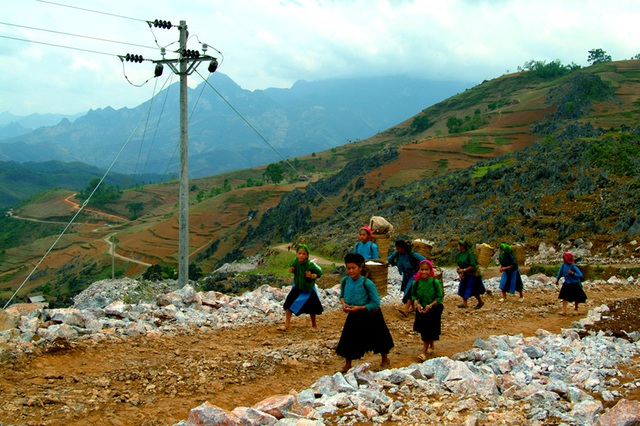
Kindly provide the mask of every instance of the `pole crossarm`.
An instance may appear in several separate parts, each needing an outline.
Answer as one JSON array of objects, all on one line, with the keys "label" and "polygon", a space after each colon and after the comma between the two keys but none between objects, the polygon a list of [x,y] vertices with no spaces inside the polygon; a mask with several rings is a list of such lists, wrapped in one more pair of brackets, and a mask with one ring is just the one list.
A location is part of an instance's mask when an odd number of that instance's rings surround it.
[{"label": "pole crossarm", "polygon": [[186,71],[186,75],[191,75],[197,68],[202,62],[209,61],[217,61],[217,58],[207,55],[205,55],[198,58],[182,58],[172,59],[152,60],[152,62],[158,64],[167,65],[175,74],[179,75],[183,75],[179,68],[175,64],[179,64],[183,61],[192,61],[188,65]]}]

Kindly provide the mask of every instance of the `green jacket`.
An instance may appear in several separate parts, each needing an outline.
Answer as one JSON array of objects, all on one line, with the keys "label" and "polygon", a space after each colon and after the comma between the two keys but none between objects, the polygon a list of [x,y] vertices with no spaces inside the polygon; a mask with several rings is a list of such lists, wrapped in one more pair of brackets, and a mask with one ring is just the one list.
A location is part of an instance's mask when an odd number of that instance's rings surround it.
[{"label": "green jacket", "polygon": [[426,280],[421,279],[413,283],[411,289],[411,300],[417,300],[420,306],[426,306],[435,301],[442,305],[444,296],[441,282],[432,277]]},{"label": "green jacket", "polygon": [[289,267],[294,267],[294,284],[298,286],[301,291],[306,292],[311,291],[315,284],[315,279],[306,278],[305,274],[307,270],[310,270],[312,274],[316,274],[318,278],[322,276],[322,271],[320,267],[308,259],[302,264],[295,257],[290,263]]}]

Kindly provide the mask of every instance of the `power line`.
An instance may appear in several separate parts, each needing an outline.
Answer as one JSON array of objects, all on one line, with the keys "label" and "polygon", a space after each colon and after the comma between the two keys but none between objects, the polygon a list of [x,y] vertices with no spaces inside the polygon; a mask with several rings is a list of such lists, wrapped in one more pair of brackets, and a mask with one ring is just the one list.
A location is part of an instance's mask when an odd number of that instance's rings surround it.
[{"label": "power line", "polygon": [[15,24],[4,22],[0,22],[3,25],[34,30],[39,31],[52,33],[82,38],[95,40],[113,43],[126,45],[145,48],[157,50],[158,48],[156,47],[137,44],[118,41],[112,40],[89,36],[58,31],[46,29]]},{"label": "power line", "polygon": [[45,0],[35,0],[37,1],[54,5],[64,7],[80,10],[88,12],[100,14],[117,17],[125,19],[135,20],[136,21],[147,22],[146,20],[120,15],[115,14],[106,12],[103,12],[95,10],[68,5],[63,4]]},{"label": "power line", "polygon": [[51,43],[31,40],[15,37],[3,35],[0,35],[0,38],[3,38],[15,40],[32,43],[45,45],[50,46],[63,48],[67,49],[80,51],[99,54],[111,56],[119,57],[119,55],[87,49],[62,45]]}]

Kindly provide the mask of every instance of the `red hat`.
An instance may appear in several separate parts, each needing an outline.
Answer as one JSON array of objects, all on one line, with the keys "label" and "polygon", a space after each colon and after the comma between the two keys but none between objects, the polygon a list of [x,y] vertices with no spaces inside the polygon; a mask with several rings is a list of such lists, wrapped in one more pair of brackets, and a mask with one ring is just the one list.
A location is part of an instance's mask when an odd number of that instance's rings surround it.
[{"label": "red hat", "polygon": [[360,230],[364,230],[368,235],[368,239],[372,239],[373,238],[373,234],[371,228],[367,226],[364,226],[360,228]]},{"label": "red hat", "polygon": [[564,252],[563,255],[563,262],[569,264],[573,264],[575,260],[575,258],[573,254],[569,252]]}]

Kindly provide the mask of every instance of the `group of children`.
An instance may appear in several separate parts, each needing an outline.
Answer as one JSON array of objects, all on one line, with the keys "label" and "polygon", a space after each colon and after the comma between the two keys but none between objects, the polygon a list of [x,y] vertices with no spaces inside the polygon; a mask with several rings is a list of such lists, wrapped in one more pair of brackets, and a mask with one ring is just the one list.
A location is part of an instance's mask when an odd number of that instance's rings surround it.
[{"label": "group of children", "polygon": [[[366,260],[379,258],[379,251],[370,228],[365,226],[359,230],[358,241],[352,251],[345,256],[346,276],[342,278],[340,285],[340,299],[343,311],[347,317],[335,352],[346,360],[341,372],[346,373],[352,366],[352,360],[361,358],[369,351],[381,355],[381,369],[391,366],[388,355],[395,344],[382,314],[380,298],[376,286],[366,275]],[[417,357],[423,362],[434,350],[434,342],[440,338],[444,291],[442,283],[436,277],[433,263],[421,255],[412,251],[409,242],[399,239],[395,244],[396,249],[387,259],[390,265],[396,266],[402,277],[403,307],[400,311],[406,317],[410,311],[415,311],[414,331],[420,333],[423,343],[423,352]],[[291,261],[289,270],[294,276],[294,283],[284,303],[285,315],[285,326],[277,328],[283,332],[289,329],[292,315],[310,314],[313,331],[318,331],[316,316],[324,311],[315,287],[315,280],[323,275],[321,268],[309,259],[309,246],[300,243],[296,250],[296,258]],[[458,244],[457,272],[460,278],[457,294],[463,299],[458,308],[468,308],[468,298],[477,298],[475,309],[480,309],[484,304],[481,296],[486,292],[471,243],[463,238]],[[565,253],[556,281],[564,277],[564,282],[558,298],[563,300],[563,314],[567,315],[567,302],[574,302],[576,312],[579,304],[587,300],[581,285],[582,272],[575,265],[575,259],[571,253]],[[511,246],[503,242],[500,246],[500,260],[502,303],[508,294],[519,293],[521,302],[524,298],[522,281],[518,265]]]}]

